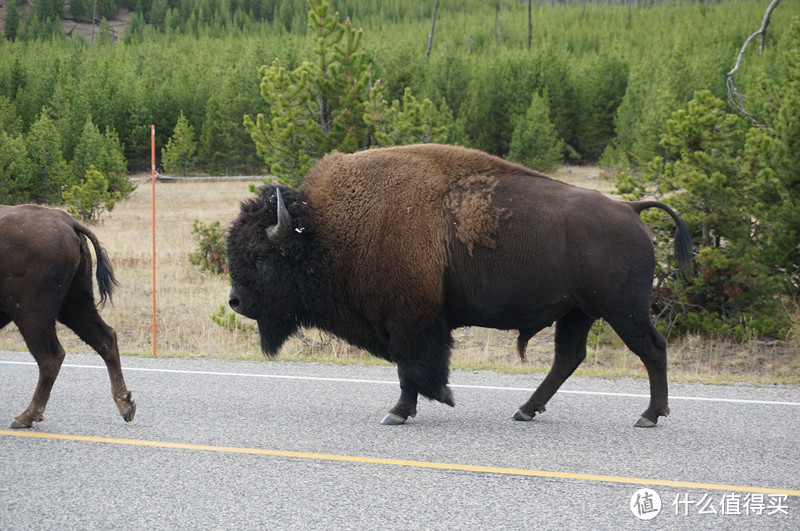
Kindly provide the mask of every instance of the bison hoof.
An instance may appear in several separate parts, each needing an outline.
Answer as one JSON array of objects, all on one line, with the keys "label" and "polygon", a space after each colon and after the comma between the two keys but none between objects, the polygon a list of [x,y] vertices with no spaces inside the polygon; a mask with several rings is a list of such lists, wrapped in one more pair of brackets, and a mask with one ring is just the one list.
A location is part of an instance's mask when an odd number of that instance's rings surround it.
[{"label": "bison hoof", "polygon": [[134,418],[136,411],[136,403],[133,401],[131,401],[130,405],[125,411],[122,415],[123,420],[126,422],[131,422]]},{"label": "bison hoof", "polygon": [[645,417],[642,416],[635,422],[634,427],[649,428],[656,427],[657,423],[650,420]]},{"label": "bison hoof", "polygon": [[400,425],[405,423],[407,419],[403,417],[396,414],[390,412],[386,414],[386,415],[381,421],[381,425]]},{"label": "bison hoof", "polygon": [[524,413],[520,410],[517,410],[512,417],[513,420],[520,421],[530,421],[534,418],[535,414],[534,416],[528,415]]},{"label": "bison hoof", "polygon": [[23,429],[30,428],[31,424],[25,425],[21,423],[16,419],[12,419],[12,420],[9,426],[10,429]]},{"label": "bison hoof", "polygon": [[448,386],[444,386],[441,391],[439,397],[436,399],[440,402],[455,408],[455,403],[453,395],[451,390]]}]

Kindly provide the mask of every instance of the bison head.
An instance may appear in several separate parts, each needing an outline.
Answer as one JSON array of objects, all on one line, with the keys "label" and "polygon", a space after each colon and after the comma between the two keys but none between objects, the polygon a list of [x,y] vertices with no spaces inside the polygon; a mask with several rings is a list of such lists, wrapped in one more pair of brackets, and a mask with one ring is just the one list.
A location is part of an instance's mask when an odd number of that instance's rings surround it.
[{"label": "bison head", "polygon": [[306,310],[313,305],[315,260],[313,256],[313,234],[306,206],[299,198],[296,190],[287,187],[265,186],[260,189],[257,197],[242,202],[239,217],[232,223],[227,235],[227,247],[228,267],[232,285],[229,304],[234,311],[257,321],[262,350],[269,355],[274,355],[285,341],[303,322]]}]

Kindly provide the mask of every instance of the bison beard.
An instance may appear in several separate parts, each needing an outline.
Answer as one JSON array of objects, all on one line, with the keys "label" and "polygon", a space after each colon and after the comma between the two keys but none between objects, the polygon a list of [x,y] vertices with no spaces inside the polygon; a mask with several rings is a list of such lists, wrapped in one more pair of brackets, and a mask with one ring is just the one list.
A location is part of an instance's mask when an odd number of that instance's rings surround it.
[{"label": "bison beard", "polygon": [[297,330],[297,326],[286,323],[278,323],[260,317],[257,322],[261,348],[262,352],[270,357],[275,357],[281,347],[288,338]]},{"label": "bison beard", "polygon": [[517,348],[522,357],[528,339],[555,322],[555,360],[548,376],[513,416],[515,420],[532,420],[586,356],[586,338],[595,319],[604,318],[645,365],[650,381],[650,404],[634,425],[650,427],[667,414],[666,341],[651,323],[649,310],[655,260],[651,238],[638,213],[647,208],[660,208],[676,222],[676,256],[681,266],[691,259],[691,235],[673,210],[657,201],[627,203],[550,179],[542,174],[474,150],[438,145],[417,145],[326,156],[308,174],[301,188],[262,186],[257,198],[245,201],[227,236],[232,309],[257,321],[263,352],[272,356],[299,326],[315,327],[337,335],[352,344],[397,364],[402,395],[381,422],[399,425],[416,414],[418,394],[454,406],[448,383],[452,328],[475,326],[520,330]]}]

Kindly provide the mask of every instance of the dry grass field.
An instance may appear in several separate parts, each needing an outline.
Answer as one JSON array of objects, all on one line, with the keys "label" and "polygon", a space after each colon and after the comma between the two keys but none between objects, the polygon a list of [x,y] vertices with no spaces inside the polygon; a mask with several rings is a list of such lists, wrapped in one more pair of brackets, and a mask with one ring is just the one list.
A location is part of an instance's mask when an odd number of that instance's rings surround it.
[{"label": "dry grass field", "polygon": [[[196,218],[207,224],[219,220],[224,227],[237,215],[239,202],[250,195],[246,181],[156,183],[156,356],[170,356],[263,359],[255,332],[229,331],[213,322],[209,317],[227,303],[229,284],[226,276],[212,277],[201,272],[189,262],[188,255],[198,245],[191,229]],[[122,202],[93,229],[109,253],[120,284],[112,303],[102,310],[103,318],[118,331],[120,351],[126,355],[152,356],[152,257],[151,184],[144,181],[130,199]],[[737,344],[694,337],[672,344],[669,351],[671,379],[723,382],[744,381],[762,383],[800,383],[800,355],[794,342],[754,342]],[[552,360],[552,329],[543,331],[530,341],[527,361],[519,362],[515,352],[516,332],[471,328],[454,330],[453,364],[457,367],[482,368],[511,371],[546,371]],[[578,373],[600,376],[645,376],[642,364],[621,342],[606,324],[591,333],[587,358]],[[281,354],[282,359],[317,360],[341,363],[378,363],[366,354],[330,336],[314,331],[305,331],[285,344]],[[567,167],[554,174],[557,178],[585,187],[611,192],[611,184],[593,168]],[[16,327],[11,325],[0,331],[0,349],[25,349]],[[66,350],[84,352],[90,350],[74,334],[59,325],[59,336]]]}]

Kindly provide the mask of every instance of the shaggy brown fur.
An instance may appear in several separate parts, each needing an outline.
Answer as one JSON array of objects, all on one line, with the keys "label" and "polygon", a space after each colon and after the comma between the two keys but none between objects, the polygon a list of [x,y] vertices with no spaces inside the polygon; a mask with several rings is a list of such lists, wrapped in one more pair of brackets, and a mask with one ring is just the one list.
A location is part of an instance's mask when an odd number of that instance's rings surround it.
[{"label": "shaggy brown fur", "polygon": [[417,145],[326,156],[309,172],[301,189],[280,188],[294,228],[282,241],[269,243],[265,234],[276,221],[278,199],[275,186],[262,188],[259,198],[243,203],[241,214],[229,231],[228,244],[232,308],[257,320],[265,352],[274,353],[298,325],[317,326],[398,364],[402,392],[398,404],[390,410],[390,422],[401,422],[416,413],[417,393],[453,405],[452,395],[447,387],[451,329],[468,325],[520,330],[519,353],[534,333],[556,322],[556,359],[550,375],[518,413],[521,418],[531,418],[544,405],[585,356],[586,337],[593,320],[603,316],[645,364],[651,377],[651,405],[643,416],[653,423],[667,412],[665,340],[650,323],[649,304],[655,260],[649,234],[637,212],[653,206],[670,212],[681,230],[677,239],[686,258],[690,241],[675,213],[659,202],[626,204],[593,192],[561,183],[544,175],[478,151],[439,145]]},{"label": "shaggy brown fur", "polygon": [[39,367],[39,381],[32,400],[27,409],[12,421],[11,428],[28,428],[34,421],[43,421],[45,407],[65,354],[56,334],[55,321],[62,322],[99,353],[106,364],[111,382],[113,399],[125,421],[132,421],[136,407],[123,379],[115,331],[102,320],[95,307],[92,280],[92,260],[86,239],[91,241],[97,257],[97,278],[101,302],[111,298],[116,282],[107,256],[93,233],[64,212],[32,205],[0,206],[0,299],[0,328],[14,321]]}]

